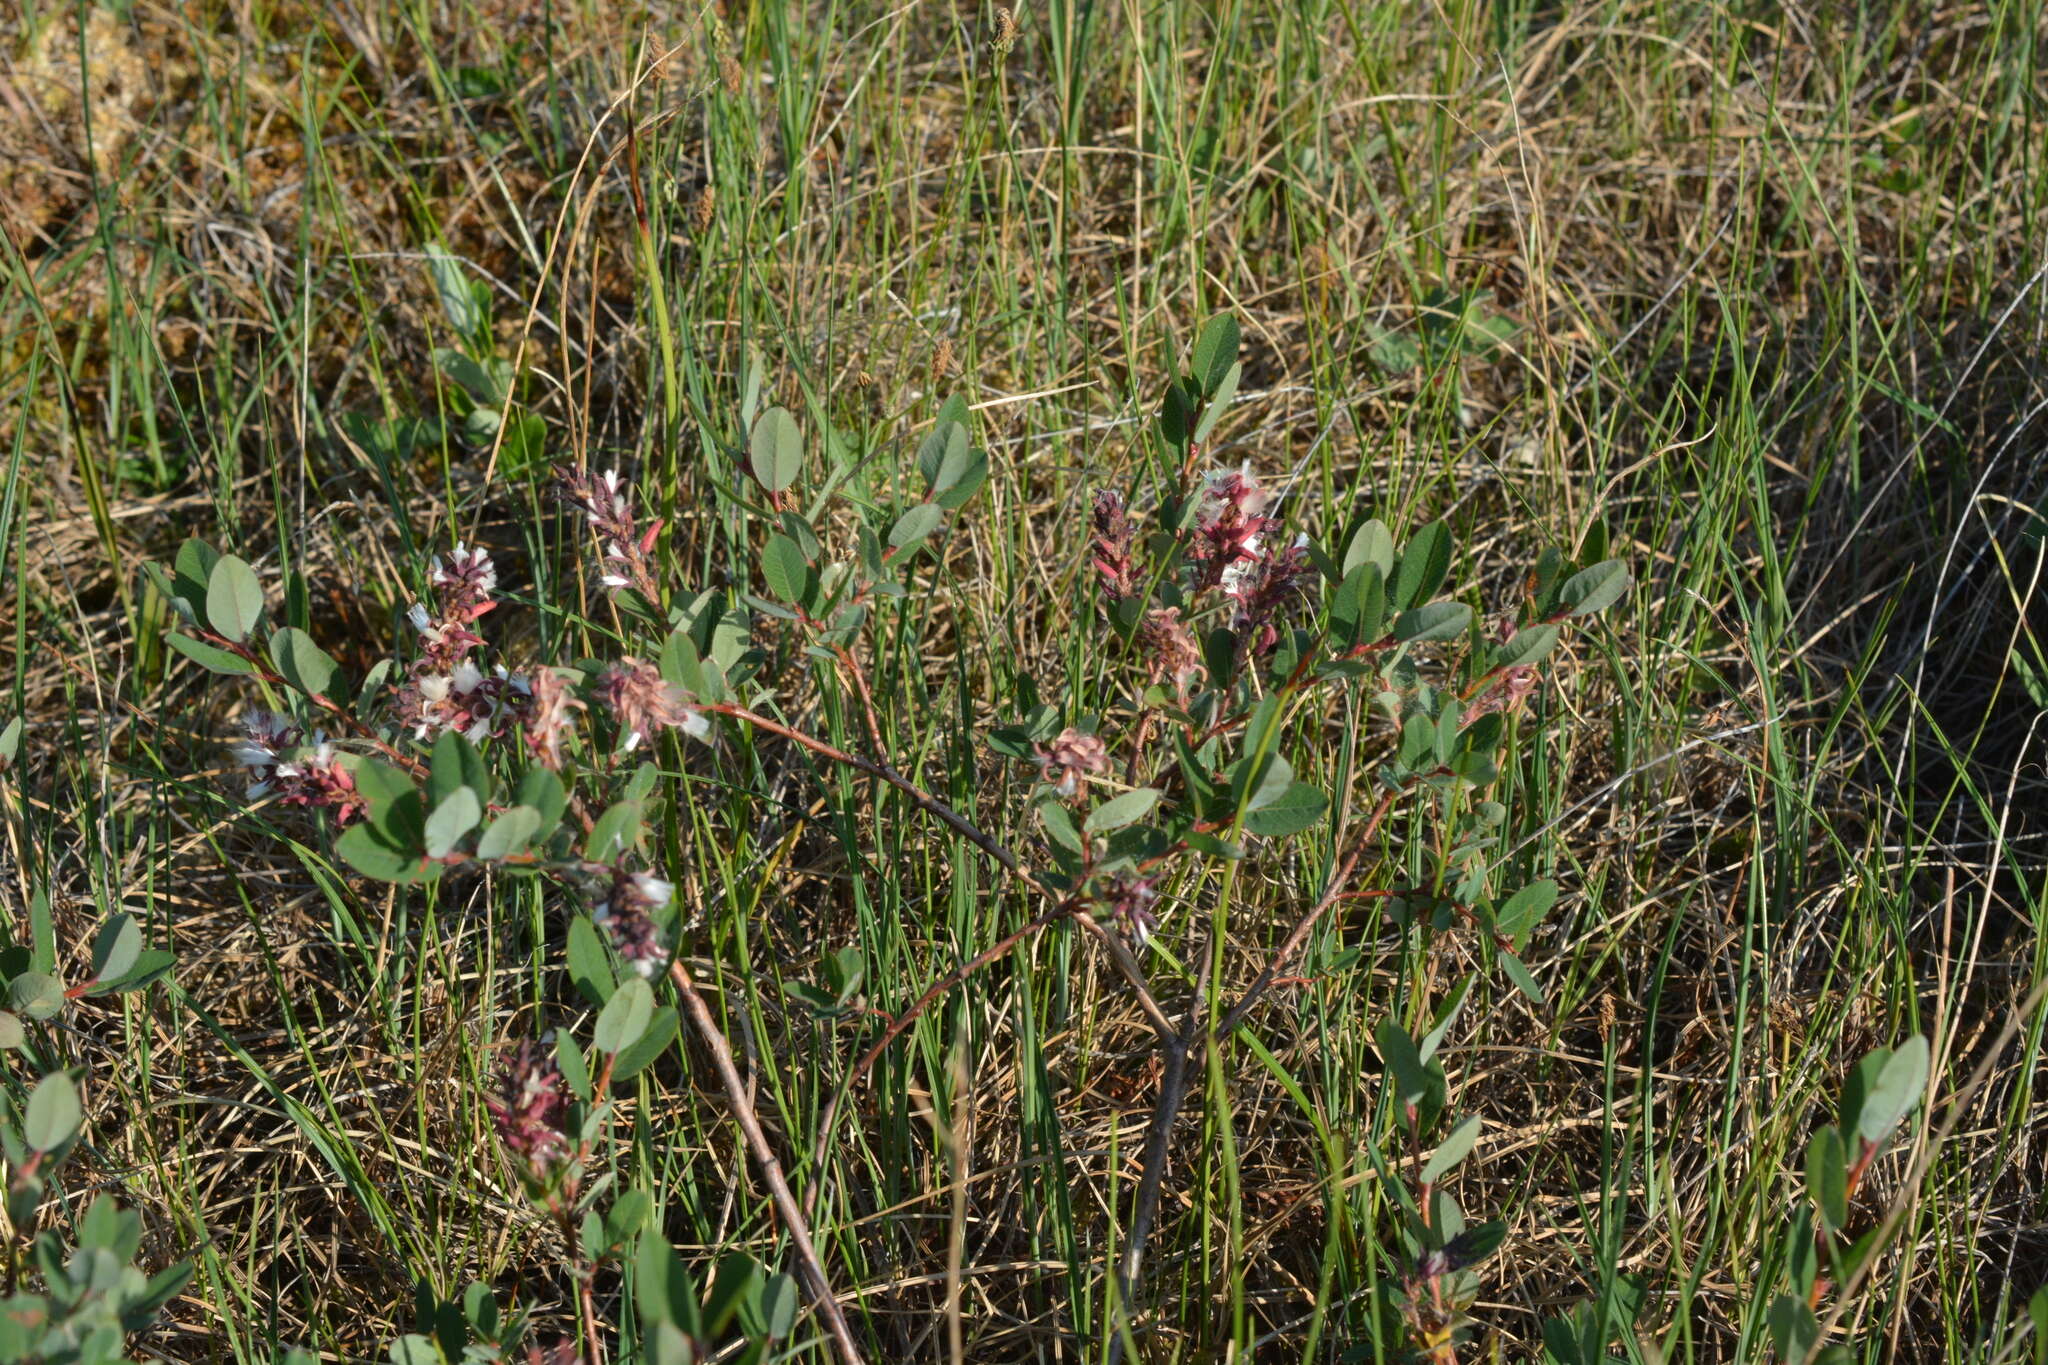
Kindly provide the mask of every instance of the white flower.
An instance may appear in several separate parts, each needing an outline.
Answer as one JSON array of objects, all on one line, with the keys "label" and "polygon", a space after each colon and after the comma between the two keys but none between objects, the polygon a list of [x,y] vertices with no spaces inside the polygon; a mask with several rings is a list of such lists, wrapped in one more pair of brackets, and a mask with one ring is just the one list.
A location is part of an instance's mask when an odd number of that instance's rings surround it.
[{"label": "white flower", "polygon": [[634,890],[652,906],[666,905],[672,897],[674,885],[666,880],[645,872],[633,874],[632,881]]},{"label": "white flower", "polygon": [[465,661],[457,665],[453,677],[454,691],[463,694],[467,694],[475,690],[483,680],[482,672],[472,663]]},{"label": "white flower", "polygon": [[270,767],[274,761],[274,753],[252,740],[243,740],[232,747],[231,754],[237,763],[253,769]]},{"label": "white flower", "polygon": [[424,635],[436,633],[430,614],[424,604],[415,602],[408,610],[408,619],[415,629]]},{"label": "white flower", "polygon": [[439,556],[434,557],[431,570],[432,580],[437,588],[466,582],[486,597],[496,589],[497,577],[489,552],[480,548],[473,550],[467,549],[463,542],[458,541],[450,555],[448,566],[444,568]]},{"label": "white flower", "polygon": [[1260,536],[1254,535],[1247,538],[1242,544],[1247,556],[1234,560],[1221,571],[1217,582],[1226,596],[1240,596],[1245,579],[1249,577],[1257,562],[1257,556],[1261,553]]}]

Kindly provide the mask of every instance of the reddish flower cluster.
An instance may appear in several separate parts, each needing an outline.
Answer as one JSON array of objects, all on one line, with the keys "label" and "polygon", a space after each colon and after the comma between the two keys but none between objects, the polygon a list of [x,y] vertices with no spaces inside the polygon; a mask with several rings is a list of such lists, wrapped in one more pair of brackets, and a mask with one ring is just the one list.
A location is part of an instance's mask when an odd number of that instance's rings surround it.
[{"label": "reddish flower cluster", "polygon": [[459,543],[447,561],[435,557],[429,577],[437,599],[437,612],[430,613],[424,604],[414,603],[407,616],[421,637],[421,654],[410,668],[407,680],[394,690],[399,718],[423,741],[452,729],[474,742],[508,732],[531,709],[532,697],[529,682],[499,666],[488,676],[467,656],[485,641],[470,626],[493,608],[497,576],[487,551],[469,550]]},{"label": "reddish flower cluster", "polygon": [[608,897],[593,910],[592,919],[607,933],[619,955],[639,976],[652,979],[666,963],[667,954],[653,913],[668,904],[673,894],[673,884],[648,872],[628,872],[622,867],[615,869]]},{"label": "reddish flower cluster", "polygon": [[440,598],[445,618],[474,620],[494,607],[492,596],[497,585],[497,574],[488,552],[481,549],[469,550],[459,540],[446,563],[437,554],[431,562],[430,581]]},{"label": "reddish flower cluster", "polygon": [[565,501],[583,512],[604,547],[605,557],[601,582],[610,589],[633,587],[652,600],[657,595],[650,557],[663,523],[659,519],[640,531],[628,492],[630,485],[614,468],[597,477],[582,471],[563,471],[559,476],[559,488]]},{"label": "reddish flower cluster", "polygon": [[680,688],[664,679],[656,665],[626,658],[608,668],[598,684],[599,694],[616,717],[624,737],[622,748],[630,752],[644,739],[667,729],[679,728],[696,739],[706,738],[710,727],[706,717],[688,704],[688,699]]},{"label": "reddish flower cluster", "polygon": [[1114,924],[1136,944],[1143,945],[1157,927],[1157,918],[1152,908],[1159,895],[1152,880],[1128,873],[1120,873],[1103,880],[1096,888],[1096,903],[1102,915]]},{"label": "reddish flower cluster", "polygon": [[332,810],[339,824],[346,825],[365,809],[349,770],[341,764],[331,744],[316,732],[310,745],[302,745],[302,731],[285,718],[266,711],[256,711],[245,724],[245,738],[233,746],[233,756],[249,770],[248,796],[252,800],[275,794],[282,803]]},{"label": "reddish flower cluster", "polygon": [[1312,567],[1302,542],[1282,550],[1264,553],[1226,573],[1225,593],[1235,601],[1231,627],[1238,632],[1247,653],[1256,658],[1270,653],[1279,641],[1279,622],[1286,608],[1299,596]]},{"label": "reddish flower cluster", "polygon": [[1261,558],[1264,541],[1277,526],[1277,521],[1262,514],[1268,498],[1245,468],[1210,475],[1194,541],[1187,553],[1196,566],[1195,590],[1219,586],[1233,595],[1237,581]]},{"label": "reddish flower cluster", "polygon": [[502,1143],[513,1157],[522,1179],[537,1187],[547,1187],[569,1159],[570,1147],[566,1129],[570,1102],[565,1083],[551,1053],[526,1038],[499,1072],[497,1092],[484,1099]]},{"label": "reddish flower cluster", "polygon": [[1097,572],[1103,594],[1112,605],[1137,595],[1140,589],[1138,573],[1131,554],[1137,528],[1128,516],[1121,495],[1106,490],[1097,492],[1091,517],[1093,564]]},{"label": "reddish flower cluster", "polygon": [[531,706],[531,690],[527,680],[499,666],[492,675],[484,675],[474,664],[464,661],[446,675],[415,669],[415,676],[398,690],[402,716],[419,740],[428,740],[446,730],[454,730],[473,743],[504,734],[515,727]]},{"label": "reddish flower cluster", "polygon": [[1035,758],[1041,767],[1043,779],[1054,787],[1061,796],[1073,796],[1084,777],[1099,775],[1109,770],[1109,756],[1105,744],[1097,736],[1069,727],[1056,737],[1050,746],[1037,748]]}]

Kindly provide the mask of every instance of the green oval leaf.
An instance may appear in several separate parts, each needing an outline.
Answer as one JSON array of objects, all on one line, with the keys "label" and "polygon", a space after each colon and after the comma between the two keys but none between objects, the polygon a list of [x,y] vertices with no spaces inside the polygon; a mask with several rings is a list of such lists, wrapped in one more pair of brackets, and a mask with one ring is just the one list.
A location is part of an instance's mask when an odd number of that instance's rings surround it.
[{"label": "green oval leaf", "polygon": [[1469,1116],[1455,1127],[1439,1146],[1424,1167],[1420,1179],[1425,1184],[1434,1183],[1457,1166],[1470,1154],[1483,1127],[1482,1116],[1475,1114]]},{"label": "green oval leaf", "polygon": [[752,472],[764,488],[771,492],[780,492],[793,484],[801,471],[804,455],[801,433],[793,416],[783,407],[768,408],[755,423],[750,437],[750,455]]},{"label": "green oval leaf", "polygon": [[48,1019],[60,1012],[64,1004],[64,986],[54,975],[38,971],[28,971],[15,976],[8,986],[9,1001],[13,1009],[35,1020]]},{"label": "green oval leaf", "polygon": [[1191,357],[1192,374],[1204,397],[1214,395],[1219,389],[1229,368],[1236,362],[1241,340],[1240,326],[1234,316],[1220,312],[1206,320],[1199,335]]},{"label": "green oval leaf", "polygon": [[227,675],[246,675],[254,672],[255,666],[251,661],[212,645],[171,631],[166,638],[168,644],[179,653],[212,672]]},{"label": "green oval leaf", "polygon": [[32,1093],[25,1112],[22,1131],[23,1140],[35,1151],[47,1153],[59,1150],[75,1138],[83,1124],[83,1111],[75,1083],[67,1073],[60,1071],[44,1077]]},{"label": "green oval leaf", "polygon": [[679,1019],[674,1007],[660,1006],[655,1011],[641,1035],[618,1054],[613,1073],[614,1082],[620,1082],[629,1079],[656,1061],[674,1039],[678,1031]]},{"label": "green oval leaf", "polygon": [[1383,582],[1393,574],[1395,562],[1395,545],[1390,531],[1383,521],[1375,518],[1367,521],[1355,532],[1347,547],[1341,565],[1342,571],[1347,577],[1363,565],[1370,564],[1377,568]]},{"label": "green oval leaf", "polygon": [[1037,805],[1037,812],[1048,833],[1059,845],[1076,854],[1084,853],[1085,847],[1080,832],[1075,825],[1070,811],[1057,801],[1048,800]]},{"label": "green oval leaf", "polygon": [[1206,443],[1220,418],[1225,413],[1241,382],[1242,364],[1234,361],[1224,372],[1208,397],[1191,437],[1196,443]]},{"label": "green oval leaf", "polygon": [[1245,832],[1271,838],[1287,837],[1312,827],[1321,820],[1329,805],[1328,797],[1317,787],[1307,782],[1294,781],[1279,796],[1249,813],[1244,820]]},{"label": "green oval leaf", "polygon": [[101,928],[95,937],[93,949],[93,980],[102,982],[116,980],[130,970],[140,956],[144,946],[140,925],[126,912],[116,912]]},{"label": "green oval leaf", "polygon": [[444,798],[434,809],[426,821],[424,841],[429,858],[441,858],[451,852],[462,838],[481,821],[482,806],[474,791],[466,787],[459,787]]},{"label": "green oval leaf", "polygon": [[476,855],[480,860],[496,861],[525,851],[533,836],[540,828],[542,821],[540,812],[529,806],[517,805],[507,810],[491,823],[477,841]]},{"label": "green oval leaf", "polygon": [[1847,1154],[1840,1130],[1830,1125],[1816,1132],[1809,1144],[1806,1155],[1806,1170],[1809,1193],[1826,1227],[1837,1232],[1846,1226],[1848,1218],[1847,1183]]},{"label": "green oval leaf", "polygon": [[490,803],[493,786],[488,767],[476,746],[456,730],[444,730],[436,740],[432,751],[426,797],[429,806],[437,807],[457,790],[466,788],[476,796],[480,809]]},{"label": "green oval leaf", "polygon": [[1441,586],[1448,572],[1451,553],[1450,533],[1444,521],[1436,521],[1418,530],[1402,555],[1393,577],[1390,603],[1397,609],[1405,609],[1425,600]]},{"label": "green oval leaf", "polygon": [[369,820],[386,843],[409,850],[417,845],[424,828],[425,806],[410,776],[395,766],[376,759],[365,758],[356,763],[352,773],[356,789],[366,804]]},{"label": "green oval leaf", "polygon": [[939,528],[945,512],[935,503],[921,503],[911,507],[896,520],[889,533],[888,544],[899,552],[919,544]]},{"label": "green oval leaf", "polygon": [[1137,822],[1150,813],[1160,800],[1162,793],[1155,788],[1140,788],[1122,794],[1094,808],[1085,819],[1084,829],[1087,834],[1105,833]]},{"label": "green oval leaf", "polygon": [[1376,642],[1385,632],[1386,598],[1384,582],[1379,569],[1371,563],[1362,563],[1348,572],[1330,599],[1330,616],[1337,644],[1345,647]]},{"label": "green oval leaf", "polygon": [[1497,651],[1493,662],[1495,668],[1527,666],[1537,663],[1553,649],[1559,639],[1559,627],[1549,624],[1541,624],[1521,629]]},{"label": "green oval leaf", "polygon": [[1581,571],[1565,581],[1559,591],[1559,600],[1567,615],[1577,617],[1596,613],[1615,603],[1633,582],[1622,560],[1610,559]]},{"label": "green oval leaf", "polygon": [[652,1210],[653,1200],[645,1191],[636,1188],[625,1191],[605,1215],[603,1225],[606,1246],[621,1246],[641,1230]]},{"label": "green oval leaf", "polygon": [[419,852],[398,845],[368,822],[350,826],[337,840],[336,848],[345,861],[363,875],[374,880],[389,882],[407,882],[415,879],[419,864]]},{"label": "green oval leaf", "polygon": [[585,856],[589,861],[610,863],[626,850],[639,847],[643,830],[643,812],[639,802],[627,800],[613,805],[598,818],[586,839]]},{"label": "green oval leaf", "polygon": [[244,561],[234,555],[224,555],[213,565],[208,581],[206,605],[208,620],[214,630],[230,640],[238,643],[244,641],[261,619],[264,608],[264,595],[253,569]]},{"label": "green oval leaf", "polygon": [[798,605],[805,605],[810,597],[811,567],[802,550],[792,538],[775,532],[768,538],[761,555],[762,578],[769,591],[780,600]]},{"label": "green oval leaf", "polygon": [[600,1051],[616,1054],[639,1040],[647,1030],[655,1010],[655,1000],[648,982],[636,974],[624,980],[602,1010],[596,1025],[594,1040]]},{"label": "green oval leaf", "polygon": [[105,979],[96,984],[88,993],[93,995],[112,992],[127,992],[142,989],[168,973],[175,964],[175,954],[162,949],[145,949],[128,970],[120,976]]},{"label": "green oval leaf", "polygon": [[959,483],[971,466],[973,454],[968,430],[962,422],[947,419],[939,422],[920,443],[917,455],[918,467],[928,489],[934,494],[941,493]]},{"label": "green oval leaf", "polygon": [[1524,886],[1499,907],[1495,914],[1495,923],[1499,931],[1510,938],[1518,939],[1534,925],[1554,904],[1560,891],[1555,880],[1543,879]]},{"label": "green oval leaf", "polygon": [[571,920],[567,936],[567,967],[572,981],[580,993],[594,1006],[601,1006],[607,1003],[617,988],[617,980],[597,926],[588,916],[579,915]]},{"label": "green oval leaf", "polygon": [[336,662],[303,631],[284,625],[271,633],[270,652],[273,666],[286,681],[303,692],[315,696],[325,695],[338,668]]},{"label": "green oval leaf", "polygon": [[1857,1130],[1865,1140],[1875,1144],[1883,1141],[1922,1099],[1928,1075],[1930,1060],[1929,1043],[1925,1036],[1916,1034],[1905,1040],[1884,1062],[1866,1095],[1857,1119]]},{"label": "green oval leaf", "polygon": [[1540,986],[1524,964],[1513,953],[1502,951],[1498,953],[1498,960],[1504,972],[1522,993],[1535,1003],[1540,1005],[1546,1003],[1546,998]]},{"label": "green oval leaf", "polygon": [[1452,639],[1464,633],[1472,617],[1471,608],[1463,602],[1440,601],[1403,611],[1396,619],[1393,633],[1397,640],[1407,644]]}]

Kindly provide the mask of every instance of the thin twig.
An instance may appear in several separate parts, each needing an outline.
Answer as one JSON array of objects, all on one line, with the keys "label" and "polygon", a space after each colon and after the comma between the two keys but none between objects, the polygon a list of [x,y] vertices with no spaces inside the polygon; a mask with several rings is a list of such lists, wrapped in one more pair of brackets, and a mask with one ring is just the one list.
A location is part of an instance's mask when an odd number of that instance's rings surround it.
[{"label": "thin twig", "polygon": [[862,1365],[862,1358],[813,1244],[803,1212],[791,1192],[744,1083],[734,1063],[730,1045],[689,976],[685,964],[679,960],[672,964],[671,974],[694,1025],[713,1058],[726,1094],[794,1249],[815,1308],[845,1365]]},{"label": "thin twig", "polygon": [[[1145,1250],[1160,1199],[1172,1128],[1187,1092],[1187,1057],[1200,1026],[1202,997],[1199,993],[1189,1006],[1186,1021],[1180,1033],[1168,1033],[1160,1042],[1163,1061],[1159,1095],[1149,1127],[1130,1234],[1118,1270],[1118,1296],[1126,1322],[1133,1313]],[[1122,1353],[1123,1334],[1119,1331],[1112,1333],[1108,1365],[1117,1365]]]}]

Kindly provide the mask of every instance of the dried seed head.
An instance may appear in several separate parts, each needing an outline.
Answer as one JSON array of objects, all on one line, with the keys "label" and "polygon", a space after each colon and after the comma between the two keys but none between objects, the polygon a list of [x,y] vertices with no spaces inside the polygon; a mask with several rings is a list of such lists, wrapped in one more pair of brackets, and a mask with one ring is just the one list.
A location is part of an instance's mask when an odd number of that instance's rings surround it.
[{"label": "dried seed head", "polygon": [[1041,767],[1043,778],[1063,796],[1073,796],[1084,778],[1105,773],[1109,767],[1109,755],[1105,744],[1097,736],[1069,727],[1056,737],[1050,746],[1039,748],[1035,756]]},{"label": "dried seed head", "polygon": [[1191,631],[1180,619],[1179,608],[1157,608],[1147,615],[1141,628],[1140,639],[1146,651],[1151,681],[1159,684],[1170,679],[1181,699],[1185,702],[1190,681],[1205,671],[1199,647]]},{"label": "dried seed head", "polygon": [[599,693],[616,718],[623,734],[622,748],[630,752],[644,739],[668,729],[680,728],[697,739],[709,734],[709,723],[702,713],[689,706],[682,689],[664,679],[656,665],[626,658],[611,666],[599,681]]},{"label": "dried seed head", "polygon": [[575,694],[564,671],[551,668],[542,668],[534,674],[530,684],[532,703],[522,721],[528,749],[543,766],[558,772],[564,763],[563,742],[574,731],[574,713],[586,710],[586,706]]}]

